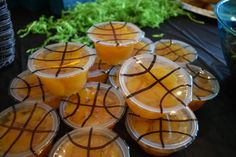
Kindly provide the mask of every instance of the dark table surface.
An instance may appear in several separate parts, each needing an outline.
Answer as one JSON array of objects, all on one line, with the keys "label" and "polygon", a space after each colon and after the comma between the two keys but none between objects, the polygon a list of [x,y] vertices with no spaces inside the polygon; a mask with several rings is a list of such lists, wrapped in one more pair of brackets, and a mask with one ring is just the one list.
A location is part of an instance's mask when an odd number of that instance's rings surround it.
[{"label": "dark table surface", "polygon": [[[199,55],[198,60],[193,63],[199,65],[213,73],[220,80],[221,89],[219,95],[214,99],[208,102],[199,110],[195,112],[196,115],[199,121],[199,130],[197,139],[187,148],[170,156],[173,157],[220,157],[224,156],[229,157],[235,156],[236,152],[236,115],[235,111],[236,108],[233,100],[235,85],[234,81],[236,80],[229,76],[229,71],[225,64],[220,44],[217,28],[217,20],[200,16],[196,16],[200,20],[205,21],[205,25],[194,23],[186,17],[176,17],[168,20],[158,28],[146,28],[142,29],[146,32],[146,36],[150,38],[154,41],[158,39],[152,38],[152,34],[161,33],[165,33],[164,38],[178,39],[186,42],[194,46],[197,50]],[[21,39],[16,34],[16,57],[14,62],[10,65],[0,70],[0,111],[16,103],[9,95],[8,89],[10,81],[19,73],[26,69],[27,57],[26,50],[33,47],[37,47],[42,43],[43,37],[34,35]],[[20,9],[12,9],[11,12],[15,31],[23,27],[28,23],[38,18],[41,14],[41,12],[35,13],[30,12]],[[124,123],[124,119],[122,119],[116,126],[114,130],[126,141],[130,148],[131,157],[149,157],[150,155],[146,154],[131,138],[125,130]],[[61,128],[56,139],[58,139],[71,129],[65,126],[65,124],[61,123]]]}]

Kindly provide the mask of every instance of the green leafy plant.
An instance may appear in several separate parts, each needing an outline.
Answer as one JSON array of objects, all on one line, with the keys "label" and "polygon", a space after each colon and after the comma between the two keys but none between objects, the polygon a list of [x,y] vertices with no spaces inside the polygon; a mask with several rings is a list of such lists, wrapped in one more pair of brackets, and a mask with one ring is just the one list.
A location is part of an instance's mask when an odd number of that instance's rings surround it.
[{"label": "green leafy plant", "polygon": [[[98,0],[94,2],[82,3],[78,3],[75,7],[63,12],[61,18],[56,19],[53,16],[49,17],[42,16],[36,21],[34,21],[26,26],[26,28],[19,30],[18,33],[22,39],[29,34],[41,34],[46,35],[47,38],[41,46],[44,46],[51,42],[58,42],[73,41],[80,42],[86,44],[92,44],[86,36],[86,32],[92,25],[100,22],[111,21],[125,21],[137,24],[140,27],[158,27],[165,20],[171,17],[181,15],[190,15],[181,8],[181,4],[175,0]],[[27,51],[30,52],[34,51],[36,49],[31,49]]]}]

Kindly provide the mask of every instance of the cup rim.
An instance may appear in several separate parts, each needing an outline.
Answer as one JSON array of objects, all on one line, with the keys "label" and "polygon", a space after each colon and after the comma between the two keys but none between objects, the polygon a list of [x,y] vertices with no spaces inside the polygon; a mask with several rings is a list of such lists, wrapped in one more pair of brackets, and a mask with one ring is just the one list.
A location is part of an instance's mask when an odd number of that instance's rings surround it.
[{"label": "cup rim", "polygon": [[[190,85],[191,87],[187,87],[188,89],[187,95],[186,96],[183,101],[186,105],[187,107],[189,103],[190,103],[192,99],[192,78],[181,66],[174,62],[164,57],[153,54],[148,53],[144,54],[143,54],[135,56],[137,59],[148,58],[149,58],[155,55],[157,58],[158,59],[173,66],[173,67],[180,68],[181,74],[183,74],[184,78],[186,79],[186,83]],[[120,70],[119,79],[120,86],[125,96],[129,95],[130,93],[127,88],[124,81],[124,77],[120,76],[123,72],[127,70],[127,67],[131,64],[132,64],[133,57],[130,58],[124,62]],[[161,112],[161,108],[157,108],[147,105],[133,97],[132,96],[129,100],[131,101],[139,107],[146,110],[151,111],[149,112],[159,113]],[[179,104],[175,106],[166,108],[163,107],[163,113],[169,113],[173,111],[173,110],[177,110],[176,111],[181,109],[185,106]]]},{"label": "cup rim", "polygon": [[[189,119],[196,119],[192,121],[190,121],[191,125],[190,133],[189,134],[194,138],[188,137],[186,138],[182,141],[177,143],[171,144],[165,144],[165,146],[166,147],[162,148],[161,143],[158,143],[152,142],[146,139],[142,139],[138,142],[140,142],[140,144],[144,144],[152,148],[158,149],[161,150],[168,151],[172,150],[175,152],[187,147],[189,145],[194,141],[197,135],[198,129],[199,131],[198,121],[195,115],[192,110],[188,107],[187,107],[175,112],[185,112],[186,114],[186,118],[188,115]],[[128,132],[134,140],[137,140],[139,136],[139,135],[136,131],[132,129],[132,127],[130,123],[130,116],[127,115],[132,112],[130,111],[130,109],[127,113],[125,121],[125,125]],[[142,118],[141,116],[140,118]]]},{"label": "cup rim", "polygon": [[[93,124],[92,126],[95,126],[108,128],[112,126],[112,125],[117,123],[123,116],[125,112],[126,108],[124,97],[122,95],[119,90],[118,90],[112,86],[107,84],[101,83],[100,84],[100,88],[106,90],[111,87],[110,91],[117,97],[120,102],[119,106],[123,106],[124,107],[120,107],[120,109],[118,117],[120,119],[113,118],[113,117],[108,121],[102,124],[97,125]],[[65,108],[68,103],[69,102],[63,101],[61,101],[59,109],[59,112],[60,116],[65,123],[69,126],[75,129],[77,129],[82,127],[84,126],[77,126],[79,125],[70,120],[63,117],[67,116],[65,114]],[[86,88],[95,87],[97,86],[99,82],[90,82],[85,85],[84,89]],[[65,98],[65,100],[69,100],[71,96],[69,96]],[[90,126],[86,126],[84,127],[88,127]]]},{"label": "cup rim", "polygon": [[[132,23],[128,22],[127,23],[127,26],[134,28],[135,31],[136,29],[138,33],[136,38],[138,38],[134,41],[127,41],[123,43],[119,43],[119,46],[125,46],[131,44],[136,43],[142,40],[143,37],[144,39],[145,33],[146,32],[144,32],[137,26]],[[93,30],[97,27],[92,26],[88,29],[87,34],[87,36],[95,43],[96,43],[100,40],[93,36],[95,35],[92,34],[88,34],[94,31]],[[102,41],[98,43],[104,45],[109,46],[117,46],[117,44],[116,43],[112,43],[108,41]],[[109,24],[109,22],[103,22],[95,24],[97,26],[101,26]],[[122,24],[126,23],[126,22],[116,21],[111,21],[112,23],[117,24]]]},{"label": "cup rim", "polygon": [[[69,141],[68,136],[68,134],[72,137],[77,136],[78,139],[80,135],[88,134],[89,130],[92,128],[93,128],[93,132],[97,133],[99,135],[112,139],[117,135],[116,133],[109,129],[100,127],[82,127],[84,128],[75,129],[68,133],[59,139],[54,145],[49,154],[49,157],[54,157],[54,153],[56,153],[57,149],[61,147]],[[120,149],[124,157],[130,157],[129,148],[125,141],[119,137],[114,141]]]},{"label": "cup rim", "polygon": [[[52,78],[65,78],[74,76],[87,70],[92,66],[95,60],[96,55],[96,51],[95,53],[94,49],[90,48],[85,45],[84,47],[84,48],[88,55],[92,55],[88,57],[88,59],[87,63],[83,66],[83,70],[76,70],[69,72],[60,74],[57,76],[56,77],[54,73],[50,74],[48,73],[44,73],[43,71],[36,71],[37,69],[33,63],[34,61],[34,60],[30,58],[35,58],[40,54],[44,52],[46,50],[43,48],[41,48],[29,56],[29,57],[27,65],[28,69],[33,73],[41,77]],[[63,42],[59,42],[61,43],[58,43],[47,45],[47,48],[52,48],[56,46],[60,46],[66,44]],[[85,44],[78,43],[80,42],[66,42],[69,44],[78,46],[82,46]]]},{"label": "cup rim", "polygon": [[[20,80],[19,78],[23,79],[28,76],[32,75],[36,75],[32,73],[31,73],[28,69],[24,71],[17,75],[17,77],[13,78],[10,84],[9,88],[9,92],[12,97],[16,100],[19,101],[23,101],[24,99],[25,98],[21,96],[15,91],[17,90],[12,90],[11,88],[16,86],[16,85]],[[53,98],[54,96],[49,92],[44,89],[45,95],[45,100],[49,98]],[[39,101],[43,101],[41,97],[40,95],[40,97],[38,96],[32,100],[32,98],[30,98],[30,95],[26,100],[32,101],[34,100]],[[38,77],[37,75],[34,77]]]},{"label": "cup rim", "polygon": [[[52,116],[52,120],[53,122],[52,127],[54,131],[45,138],[39,145],[35,146],[35,152],[41,152],[41,148],[42,149],[53,140],[56,135],[59,128],[59,126],[60,122],[58,117],[55,111],[51,107],[47,105],[42,102],[32,101],[24,101],[26,102],[21,102],[17,104],[14,105],[15,108],[28,107],[33,106],[33,104],[37,103],[37,107],[39,107],[43,109],[47,112],[52,111],[50,114]],[[24,156],[28,156],[32,155],[32,151],[30,150],[26,150],[26,151],[15,154],[9,154],[6,156],[13,157]],[[0,112],[0,117],[5,113],[12,112],[12,106],[11,106]]]},{"label": "cup rim", "polygon": [[[186,66],[189,66],[197,70],[204,70],[207,74],[209,76],[212,78],[215,78],[214,83],[212,80],[211,84],[214,88],[215,86],[215,92],[214,94],[210,94],[206,96],[198,97],[200,98],[200,101],[205,101],[210,100],[217,96],[220,90],[220,87],[219,82],[213,74],[208,71],[207,70],[195,65],[191,64],[188,64],[183,68],[191,75],[192,75],[192,72],[188,72],[190,71]],[[195,94],[192,92],[193,97],[191,98],[194,100],[199,101],[199,99],[197,99],[195,98]],[[192,88],[194,88],[194,83],[193,86]],[[194,82],[194,77],[193,80]]]},{"label": "cup rim", "polygon": [[197,61],[198,55],[197,50],[191,45],[190,44],[180,40],[174,39],[162,39],[157,41],[154,43],[154,49],[153,53],[157,54],[156,53],[156,51],[157,51],[159,50],[155,50],[157,45],[158,44],[162,42],[172,42],[179,45],[183,47],[185,46],[189,46],[186,48],[184,49],[186,49],[190,52],[194,53],[195,54],[192,60],[190,61],[192,62],[184,61],[185,62],[172,61],[180,65],[183,65],[194,62],[196,59]]},{"label": "cup rim", "polygon": [[236,31],[232,29],[230,29],[228,25],[224,23],[224,22],[221,18],[219,14],[219,10],[221,6],[225,3],[230,2],[230,0],[221,0],[223,1],[219,1],[216,6],[214,11],[218,21],[224,26],[224,28],[228,29],[226,30],[235,35],[236,35]]}]

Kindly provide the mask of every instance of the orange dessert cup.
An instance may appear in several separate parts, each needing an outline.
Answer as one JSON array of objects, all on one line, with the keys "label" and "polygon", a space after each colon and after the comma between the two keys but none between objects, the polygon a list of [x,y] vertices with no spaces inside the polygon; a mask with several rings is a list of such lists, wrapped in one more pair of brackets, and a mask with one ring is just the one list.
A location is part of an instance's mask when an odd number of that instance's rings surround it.
[{"label": "orange dessert cup", "polygon": [[129,150],[127,146],[122,139],[118,137],[118,135],[110,130],[104,128],[96,127],[85,127],[83,128],[77,129],[67,134],[58,141],[54,146],[49,155],[49,157],[79,157],[92,157],[130,157],[129,152]]},{"label": "orange dessert cup", "polygon": [[57,96],[67,96],[73,94],[77,92],[84,87],[87,81],[87,76],[89,68],[92,66],[95,60],[95,52],[91,49],[79,43],[68,42],[66,43],[61,43],[50,45],[46,47],[42,48],[34,53],[29,57],[28,63],[28,67],[30,71],[40,77],[43,83],[49,91],[53,94]]},{"label": "orange dessert cup", "polygon": [[126,97],[126,101],[130,109],[136,114],[142,117],[147,118],[157,118],[163,113],[169,113],[183,108],[187,106],[192,99],[192,78],[185,70],[175,63],[163,57],[151,54],[143,54],[141,55],[135,56],[125,61],[121,68],[119,76],[119,81],[121,88],[123,92]]},{"label": "orange dessert cup", "polygon": [[55,111],[50,107],[42,103],[28,102],[24,102],[12,106],[1,112],[0,117],[0,156],[21,157],[31,157],[35,156],[42,157],[46,157],[51,146],[52,141],[55,136],[59,126],[59,120]]},{"label": "orange dessert cup", "polygon": [[109,71],[112,67],[112,65],[110,65],[101,60],[97,55],[96,58],[94,65],[89,69],[88,76],[88,82],[99,82],[106,83],[108,79],[108,75]]},{"label": "orange dessert cup", "polygon": [[196,60],[198,56],[197,51],[190,45],[184,42],[177,40],[167,39],[163,39],[154,43],[155,45],[155,54],[165,57],[179,64],[183,64],[182,65],[190,63]]},{"label": "orange dessert cup", "polygon": [[91,82],[86,84],[85,88],[78,93],[66,98],[62,103],[60,107],[60,114],[65,123],[70,126],[74,128],[78,128],[88,126],[97,126],[109,128],[113,128],[116,123],[120,120],[123,115],[125,111],[126,106],[125,105],[125,101],[123,97],[119,91],[111,86],[106,84],[95,82]]},{"label": "orange dessert cup", "polygon": [[157,156],[167,156],[177,151],[181,150],[185,148],[192,143],[197,135],[198,127],[198,123],[196,118],[192,111],[187,107],[183,109],[176,112],[174,111],[168,114],[164,114],[160,117],[155,119],[146,119],[139,116],[131,112],[128,112],[126,118],[126,128],[128,132],[135,141],[140,145],[143,150],[152,155]]},{"label": "orange dessert cup", "polygon": [[210,100],[217,96],[219,92],[220,88],[219,82],[218,81],[215,76],[206,70],[194,65],[188,64],[184,67],[189,74],[192,75],[193,79],[193,85],[192,92],[193,94],[192,101],[189,105],[190,108],[194,111],[195,111],[202,107],[206,101]]},{"label": "orange dessert cup", "polygon": [[153,43],[149,38],[146,37],[145,36],[142,40],[134,45],[134,49],[132,55],[133,56],[134,56],[146,53],[153,53],[154,49],[155,49],[155,47]]},{"label": "orange dessert cup", "polygon": [[60,103],[60,97],[57,97],[53,95],[48,91],[50,90],[46,89],[41,80],[38,76],[32,73],[28,70],[26,70],[18,75],[17,77],[13,79],[10,85],[10,94],[17,100],[21,102],[22,101],[34,101],[43,102],[48,105],[49,105],[54,108],[58,108],[58,107]]},{"label": "orange dessert cup", "polygon": [[133,24],[125,22],[119,22],[113,21],[115,22],[106,22],[97,24],[90,27],[88,31],[87,32],[89,38],[94,42],[97,53],[100,58],[105,62],[112,65],[116,65],[121,63],[125,60],[129,58],[132,54],[134,47],[135,44],[140,41],[144,36],[144,32],[141,31],[138,27]]}]

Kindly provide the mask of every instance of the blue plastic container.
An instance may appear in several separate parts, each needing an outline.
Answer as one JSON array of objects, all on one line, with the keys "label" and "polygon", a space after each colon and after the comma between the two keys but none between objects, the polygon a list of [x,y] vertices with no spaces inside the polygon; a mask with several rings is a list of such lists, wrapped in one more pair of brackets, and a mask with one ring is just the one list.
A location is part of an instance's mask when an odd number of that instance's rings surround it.
[{"label": "blue plastic container", "polygon": [[234,0],[223,0],[218,3],[215,9],[215,13],[217,17],[218,23],[218,27],[221,39],[221,43],[224,56],[227,63],[231,71],[232,76],[236,76],[236,1]]},{"label": "blue plastic container", "polygon": [[82,3],[87,2],[91,2],[96,0],[51,0],[50,2],[50,6],[52,13],[57,14],[55,15],[60,15],[62,10],[65,10],[72,7],[76,5],[76,3],[80,2]]}]

